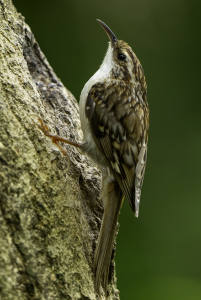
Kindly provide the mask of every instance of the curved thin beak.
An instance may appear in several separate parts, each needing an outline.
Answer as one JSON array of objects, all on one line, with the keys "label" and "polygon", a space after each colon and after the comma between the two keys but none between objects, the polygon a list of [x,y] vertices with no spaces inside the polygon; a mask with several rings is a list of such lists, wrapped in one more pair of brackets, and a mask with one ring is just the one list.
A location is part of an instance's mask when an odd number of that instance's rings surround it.
[{"label": "curved thin beak", "polygon": [[108,36],[110,40],[111,44],[113,47],[114,49],[115,44],[117,41],[117,39],[115,35],[109,27],[103,22],[101,20],[97,19],[97,20],[103,28]]}]

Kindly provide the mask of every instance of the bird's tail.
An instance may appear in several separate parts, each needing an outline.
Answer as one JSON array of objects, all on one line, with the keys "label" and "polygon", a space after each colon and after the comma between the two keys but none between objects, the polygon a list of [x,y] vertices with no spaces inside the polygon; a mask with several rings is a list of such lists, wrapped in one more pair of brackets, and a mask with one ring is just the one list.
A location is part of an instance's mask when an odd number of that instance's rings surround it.
[{"label": "bird's tail", "polygon": [[108,182],[107,181],[107,185],[104,187],[104,191],[102,195],[104,204],[104,214],[100,231],[95,252],[94,261],[95,285],[97,292],[100,293],[100,284],[101,282],[107,298],[107,287],[109,271],[110,264],[113,244],[116,232],[117,223],[120,209],[122,202],[122,193],[120,188],[116,181]]}]

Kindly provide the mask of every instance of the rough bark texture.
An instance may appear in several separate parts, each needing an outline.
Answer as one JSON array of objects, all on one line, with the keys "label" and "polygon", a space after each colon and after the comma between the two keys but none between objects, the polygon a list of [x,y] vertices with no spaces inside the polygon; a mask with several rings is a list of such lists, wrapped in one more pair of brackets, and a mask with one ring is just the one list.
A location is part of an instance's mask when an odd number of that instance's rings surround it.
[{"label": "rough bark texture", "polygon": [[[32,123],[38,120],[30,114],[36,114],[42,117],[52,132],[56,132],[61,136],[80,141],[82,137],[82,132],[80,126],[78,105],[74,97],[63,85],[54,73],[40,49],[23,17],[16,10],[10,0],[0,0],[0,299],[99,299],[94,290],[94,279],[92,269],[92,264],[96,241],[100,227],[103,211],[102,204],[99,198],[101,177],[99,171],[90,164],[89,160],[73,147],[67,146],[70,157],[70,167],[68,161],[52,143],[50,139],[44,136]],[[114,262],[112,262],[110,274],[109,299],[119,299],[114,270]]]}]

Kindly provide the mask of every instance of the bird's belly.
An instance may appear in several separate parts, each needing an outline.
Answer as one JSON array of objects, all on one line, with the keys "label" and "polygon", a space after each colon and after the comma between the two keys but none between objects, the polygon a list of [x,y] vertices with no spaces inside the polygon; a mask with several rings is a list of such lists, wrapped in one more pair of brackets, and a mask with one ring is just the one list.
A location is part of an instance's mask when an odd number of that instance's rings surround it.
[{"label": "bird's belly", "polygon": [[95,147],[93,139],[90,125],[88,120],[86,117],[85,110],[86,102],[89,90],[90,87],[86,86],[88,85],[86,84],[83,89],[80,96],[79,109],[80,113],[80,117],[81,125],[84,137],[83,141],[86,142],[92,143],[93,144],[92,147]]}]

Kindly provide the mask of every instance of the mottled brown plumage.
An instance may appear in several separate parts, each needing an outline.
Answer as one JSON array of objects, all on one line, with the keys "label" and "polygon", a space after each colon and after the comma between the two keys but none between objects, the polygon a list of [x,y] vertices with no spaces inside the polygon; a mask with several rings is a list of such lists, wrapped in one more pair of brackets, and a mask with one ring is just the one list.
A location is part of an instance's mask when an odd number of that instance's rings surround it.
[{"label": "mottled brown plumage", "polygon": [[[93,85],[89,91],[86,103],[85,110],[86,117],[91,125],[91,129],[96,143],[99,149],[106,157],[110,166],[111,171],[117,180],[134,213],[135,211],[135,185],[136,169],[138,161],[138,156],[144,144],[143,159],[143,168],[141,168],[137,178],[139,186],[141,190],[144,174],[146,161],[149,123],[149,110],[147,100],[147,88],[144,73],[139,61],[128,44],[122,41],[117,41],[115,45],[114,54],[115,60],[118,68],[113,68],[110,73],[110,77]],[[133,73],[130,74],[125,62],[118,61],[116,57],[122,52],[126,52],[131,57],[133,65]]]},{"label": "mottled brown plumage", "polygon": [[104,60],[100,68],[97,72],[87,83],[82,91],[80,103],[80,111],[82,111],[81,120],[84,135],[87,142],[84,146],[83,150],[87,152],[101,167],[103,176],[102,193],[102,197],[105,209],[103,220],[95,253],[94,263],[95,285],[98,292],[101,281],[106,294],[107,294],[107,285],[112,248],[115,235],[117,222],[123,196],[126,197],[135,216],[138,216],[141,191],[144,176],[147,157],[147,148],[149,125],[149,109],[147,99],[147,87],[143,70],[141,64],[129,45],[125,42],[117,39],[110,29],[103,22],[99,21],[110,38],[110,44]]}]

